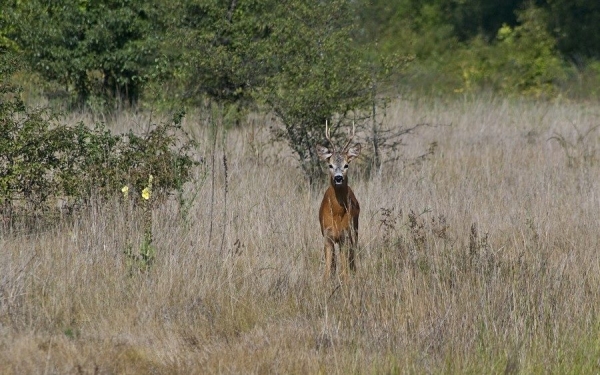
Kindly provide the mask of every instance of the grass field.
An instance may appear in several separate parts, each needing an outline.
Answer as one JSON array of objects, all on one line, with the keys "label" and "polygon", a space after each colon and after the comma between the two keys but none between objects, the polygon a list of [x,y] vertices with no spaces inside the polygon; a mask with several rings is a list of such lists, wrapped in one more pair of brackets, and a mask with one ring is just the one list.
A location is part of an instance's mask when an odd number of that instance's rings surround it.
[{"label": "grass field", "polygon": [[[140,247],[144,220],[137,211],[119,201],[120,191],[111,204],[95,205],[72,218],[33,233],[4,233],[0,239],[0,374],[296,373],[475,373],[600,373],[600,133],[600,105],[585,103],[531,103],[481,98],[454,102],[397,100],[389,110],[384,125],[391,128],[422,123],[432,124],[404,138],[403,161],[384,164],[380,172],[366,178],[364,161],[351,165],[351,185],[361,205],[358,270],[347,285],[322,283],[323,252],[317,214],[327,180],[324,172],[321,186],[308,187],[287,147],[269,141],[269,121],[254,117],[251,124],[230,131],[225,142],[212,154],[208,134],[193,115],[185,120],[201,143],[200,151],[210,167],[213,154],[216,169],[199,170],[197,182],[188,191],[189,212],[172,200],[154,208],[152,233],[157,256],[147,272],[137,272],[123,253],[128,246]],[[109,125],[123,131],[147,120],[124,114]],[[434,155],[421,162],[412,162],[434,142],[438,142]],[[373,151],[363,144],[365,156]]]}]

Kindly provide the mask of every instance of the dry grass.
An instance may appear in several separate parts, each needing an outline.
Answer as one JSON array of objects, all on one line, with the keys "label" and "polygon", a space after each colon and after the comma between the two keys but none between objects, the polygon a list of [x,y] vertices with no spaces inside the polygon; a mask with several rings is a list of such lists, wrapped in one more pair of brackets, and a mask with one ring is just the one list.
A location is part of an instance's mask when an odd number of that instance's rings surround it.
[{"label": "dry grass", "polygon": [[[348,285],[322,285],[323,253],[317,213],[324,185],[309,189],[298,174],[288,150],[268,142],[263,129],[249,126],[229,132],[225,148],[228,161],[227,213],[221,210],[225,195],[222,148],[218,150],[213,213],[210,217],[211,176],[189,189],[198,193],[186,218],[172,201],[154,210],[154,242],[158,258],[147,273],[128,273],[124,251],[128,243],[141,241],[143,223],[118,203],[118,191],[113,205],[94,207],[72,220],[34,234],[11,234],[0,239],[0,374],[46,373],[123,374],[154,373],[586,373],[600,372],[600,263],[598,255],[600,214],[600,164],[593,158],[568,166],[563,145],[550,138],[558,133],[567,140],[599,123],[599,105],[515,103],[483,99],[453,103],[397,101],[387,117],[388,127],[422,122],[453,125],[420,129],[403,150],[407,157],[419,155],[433,141],[439,142],[437,152],[424,163],[385,165],[380,174],[370,179],[354,176],[350,183],[362,206],[357,273]],[[145,122],[126,116],[115,121],[116,129]],[[209,156],[208,131],[196,132]],[[593,150],[599,135],[592,131],[585,146]]]}]

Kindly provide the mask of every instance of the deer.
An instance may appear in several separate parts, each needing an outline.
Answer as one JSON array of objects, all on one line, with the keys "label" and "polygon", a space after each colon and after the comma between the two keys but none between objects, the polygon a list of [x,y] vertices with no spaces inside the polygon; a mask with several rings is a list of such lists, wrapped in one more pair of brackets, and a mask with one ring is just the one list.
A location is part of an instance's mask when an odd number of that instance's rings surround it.
[{"label": "deer", "polygon": [[352,190],[348,185],[348,171],[349,163],[360,155],[361,147],[360,142],[350,147],[356,131],[353,123],[352,132],[345,146],[338,152],[332,142],[328,125],[326,120],[326,138],[329,143],[330,148],[319,145],[315,145],[317,153],[320,159],[328,163],[328,171],[330,184],[323,197],[319,212],[319,221],[324,242],[325,264],[324,281],[330,279],[331,273],[336,271],[335,246],[338,245],[341,267],[340,276],[347,280],[348,267],[354,273],[356,269],[355,246],[357,245],[360,207],[359,203]]}]

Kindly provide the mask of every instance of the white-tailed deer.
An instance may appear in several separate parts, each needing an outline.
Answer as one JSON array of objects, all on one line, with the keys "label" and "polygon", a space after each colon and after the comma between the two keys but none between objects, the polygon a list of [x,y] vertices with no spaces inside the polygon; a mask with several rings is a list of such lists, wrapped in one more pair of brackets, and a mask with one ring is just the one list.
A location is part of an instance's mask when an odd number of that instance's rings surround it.
[{"label": "white-tailed deer", "polygon": [[358,156],[361,150],[360,143],[350,147],[355,131],[353,124],[352,134],[344,147],[338,153],[331,140],[328,126],[326,121],[326,136],[331,148],[324,147],[320,145],[316,146],[318,156],[328,163],[330,184],[324,195],[319,212],[319,219],[322,233],[324,237],[325,267],[324,280],[330,279],[331,272],[335,272],[336,267],[335,252],[336,243],[339,249],[339,258],[341,265],[341,276],[347,277],[348,269],[356,271],[355,248],[358,238],[358,229],[360,208],[357,199],[348,184],[347,174],[349,163]]}]

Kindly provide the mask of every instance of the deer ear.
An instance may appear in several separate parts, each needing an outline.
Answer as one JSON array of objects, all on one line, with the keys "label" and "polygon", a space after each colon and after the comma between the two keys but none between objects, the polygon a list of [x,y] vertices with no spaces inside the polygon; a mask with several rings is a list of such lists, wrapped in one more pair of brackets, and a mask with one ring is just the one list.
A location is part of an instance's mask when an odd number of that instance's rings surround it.
[{"label": "deer ear", "polygon": [[352,147],[349,148],[346,153],[347,159],[348,163],[349,162],[355,158],[360,154],[361,148],[361,144],[357,144]]},{"label": "deer ear", "polygon": [[323,146],[319,145],[317,145],[316,148],[318,156],[323,160],[327,160],[328,159],[332,156],[332,152],[327,148]]}]

